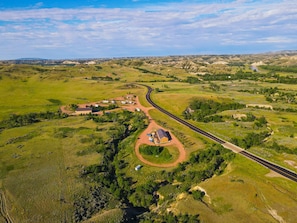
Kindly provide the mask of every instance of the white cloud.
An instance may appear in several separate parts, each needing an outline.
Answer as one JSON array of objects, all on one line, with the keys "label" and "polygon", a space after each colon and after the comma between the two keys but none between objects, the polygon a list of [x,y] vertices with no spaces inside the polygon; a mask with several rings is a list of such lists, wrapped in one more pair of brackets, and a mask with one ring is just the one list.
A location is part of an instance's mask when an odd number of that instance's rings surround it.
[{"label": "white cloud", "polygon": [[270,36],[272,37],[268,37],[262,38],[256,41],[258,43],[291,43],[295,42],[295,39],[285,37],[281,36]]},{"label": "white cloud", "polygon": [[[225,53],[219,50],[228,50],[225,46],[235,46],[251,44],[256,45],[249,45],[249,49],[263,44],[268,47],[280,42],[289,48],[297,45],[297,24],[297,10],[294,1],[287,1],[270,3],[263,1],[236,1],[231,3],[210,4],[176,3],[132,9],[89,8],[75,9],[61,9],[55,8],[49,9],[11,10],[0,12],[0,52],[8,42],[11,46],[11,57],[20,57],[15,55],[16,49],[25,46],[28,52],[38,49],[46,53],[49,48],[54,50],[63,48],[64,56],[80,57],[79,53],[83,48],[87,48],[89,57],[117,56],[117,54],[124,54],[128,56],[132,53],[140,55],[152,54],[185,53],[200,53],[200,49],[210,47],[209,51]],[[0,59],[5,57],[9,52],[0,55]],[[75,51],[78,55],[69,55]],[[5,46],[6,52],[8,47]]]},{"label": "white cloud", "polygon": [[43,6],[43,2],[38,2],[31,8],[39,8]]}]

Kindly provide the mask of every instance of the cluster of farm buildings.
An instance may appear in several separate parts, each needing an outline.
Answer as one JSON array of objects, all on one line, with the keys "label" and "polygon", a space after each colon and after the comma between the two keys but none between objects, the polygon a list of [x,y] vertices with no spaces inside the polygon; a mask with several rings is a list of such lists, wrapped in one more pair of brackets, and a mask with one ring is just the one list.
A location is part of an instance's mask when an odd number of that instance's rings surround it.
[{"label": "cluster of farm buildings", "polygon": [[[136,111],[141,111],[141,109],[136,107],[137,103],[136,102],[136,96],[134,95],[127,95],[127,96],[109,100],[103,100],[99,102],[92,103],[81,105],[78,106],[73,114],[74,115],[80,115],[97,114],[100,107],[107,107],[111,105],[123,106],[127,106],[128,104],[128,107],[127,107],[123,109],[127,109],[131,105],[135,105],[133,106],[131,107]],[[154,130],[147,134],[148,140],[152,143],[156,144],[157,145],[164,144],[169,142],[173,139],[172,138],[169,132],[161,128]],[[142,165],[137,165],[135,168],[136,172],[142,168]]]},{"label": "cluster of farm buildings", "polygon": [[[96,113],[95,111],[101,106],[104,107],[108,105],[130,105],[134,105],[136,104],[134,95],[127,95],[127,96],[115,99],[107,100],[103,100],[97,103],[84,105],[85,106],[80,106],[77,108],[76,109],[74,115],[84,115]],[[138,112],[141,109],[137,109]]]}]

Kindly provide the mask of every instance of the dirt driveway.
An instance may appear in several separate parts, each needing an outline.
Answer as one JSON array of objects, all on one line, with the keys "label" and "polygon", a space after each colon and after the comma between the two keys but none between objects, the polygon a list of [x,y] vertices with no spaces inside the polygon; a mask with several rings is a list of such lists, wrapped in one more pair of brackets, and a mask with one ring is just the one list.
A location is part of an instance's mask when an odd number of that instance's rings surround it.
[{"label": "dirt driveway", "polygon": [[155,145],[154,143],[149,141],[147,134],[151,133],[151,132],[160,128],[162,128],[167,131],[169,130],[167,130],[157,124],[149,115],[149,110],[155,108],[150,107],[146,107],[142,106],[139,102],[138,97],[136,99],[136,104],[132,106],[127,106],[127,109],[131,109],[135,110],[135,108],[140,108],[149,118],[150,122],[148,126],[141,134],[136,142],[135,147],[135,153],[139,160],[148,165],[158,167],[173,167],[182,162],[185,161],[186,157],[186,152],[184,148],[182,143],[170,132],[171,137],[172,139],[170,142],[163,144],[164,146],[173,145],[178,148],[179,153],[179,157],[173,162],[172,163],[160,164],[153,163],[143,158],[139,151],[139,149],[140,145],[144,144],[151,145]]}]

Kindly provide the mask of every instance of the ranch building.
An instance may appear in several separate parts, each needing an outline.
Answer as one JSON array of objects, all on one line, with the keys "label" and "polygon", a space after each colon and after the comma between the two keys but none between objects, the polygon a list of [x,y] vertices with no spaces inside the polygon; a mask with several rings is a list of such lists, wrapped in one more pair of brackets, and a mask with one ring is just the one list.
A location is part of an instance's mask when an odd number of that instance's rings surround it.
[{"label": "ranch building", "polygon": [[158,143],[166,143],[170,141],[171,139],[170,133],[167,131],[162,130],[164,129],[158,129],[156,132],[157,139]]}]

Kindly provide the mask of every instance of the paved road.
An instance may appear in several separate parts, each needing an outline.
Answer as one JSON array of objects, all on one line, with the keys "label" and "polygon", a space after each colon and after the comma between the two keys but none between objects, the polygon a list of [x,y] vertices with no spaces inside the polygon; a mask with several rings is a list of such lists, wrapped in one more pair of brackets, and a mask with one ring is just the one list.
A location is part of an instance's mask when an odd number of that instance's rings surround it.
[{"label": "paved road", "polygon": [[194,131],[220,144],[226,148],[231,150],[236,153],[238,153],[258,163],[275,172],[280,174],[285,177],[294,181],[297,182],[297,175],[296,173],[282,167],[264,159],[254,155],[235,145],[229,142],[227,142],[212,134],[201,129],[182,119],[176,116],[159,106],[155,103],[152,100],[150,96],[153,90],[150,86],[144,85],[143,86],[147,87],[148,91],[146,95],[146,99],[151,105],[157,109],[170,117],[175,120],[188,127]]}]

